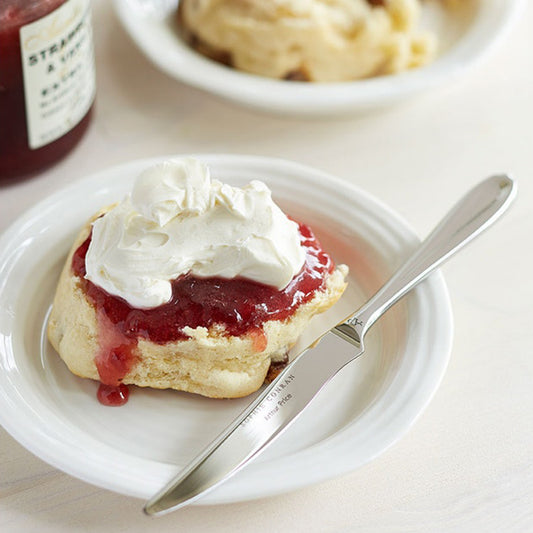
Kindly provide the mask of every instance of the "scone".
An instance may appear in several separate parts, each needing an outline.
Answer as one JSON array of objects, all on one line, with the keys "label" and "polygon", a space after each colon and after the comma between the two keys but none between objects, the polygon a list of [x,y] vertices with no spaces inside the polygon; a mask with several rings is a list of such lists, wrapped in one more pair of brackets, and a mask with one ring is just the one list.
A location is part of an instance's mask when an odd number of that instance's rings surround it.
[{"label": "scone", "polygon": [[272,201],[268,190],[260,181],[238,190],[210,179],[208,169],[197,160],[185,159],[165,163],[148,170],[139,177],[130,196],[97,214],[82,229],[71,249],[59,280],[48,327],[50,341],[70,370],[78,376],[98,380],[107,387],[101,387],[99,398],[103,403],[120,403],[116,398],[126,393],[124,385],[133,384],[144,387],[177,389],[215,398],[232,398],[248,395],[262,385],[271,367],[286,362],[287,353],[315,314],[323,312],[337,301],[345,289],[347,268],[342,265],[336,267],[308,228],[287,218]]},{"label": "scone", "polygon": [[345,81],[396,73],[423,65],[433,57],[436,46],[435,37],[419,30],[420,0],[180,0],[178,11],[178,23],[184,37],[197,51],[211,58],[249,73],[280,79],[320,82]]}]

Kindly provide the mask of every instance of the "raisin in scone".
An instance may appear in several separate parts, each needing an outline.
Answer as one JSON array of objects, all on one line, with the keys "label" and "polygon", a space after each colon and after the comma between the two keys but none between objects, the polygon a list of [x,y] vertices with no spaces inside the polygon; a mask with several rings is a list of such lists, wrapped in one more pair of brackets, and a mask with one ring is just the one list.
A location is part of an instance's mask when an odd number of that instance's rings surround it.
[{"label": "raisin in scone", "polygon": [[263,383],[271,365],[284,362],[288,352],[314,315],[325,311],[339,299],[345,289],[347,269],[343,264],[336,267],[307,226],[291,221],[274,203],[266,186],[256,181],[241,189],[211,180],[208,169],[196,159],[168,161],[149,169],[139,176],[131,193],[123,201],[96,214],[80,232],[70,251],[59,281],[48,328],[50,341],[70,370],[78,376],[94,379],[111,388],[132,384],[144,387],[177,389],[215,398],[230,398],[244,396],[258,389]]},{"label": "raisin in scone", "polygon": [[275,78],[319,82],[345,81],[396,73],[424,65],[433,58],[436,46],[435,37],[419,29],[421,0],[180,0],[178,11],[178,23],[184,37],[200,53],[245,72]]}]

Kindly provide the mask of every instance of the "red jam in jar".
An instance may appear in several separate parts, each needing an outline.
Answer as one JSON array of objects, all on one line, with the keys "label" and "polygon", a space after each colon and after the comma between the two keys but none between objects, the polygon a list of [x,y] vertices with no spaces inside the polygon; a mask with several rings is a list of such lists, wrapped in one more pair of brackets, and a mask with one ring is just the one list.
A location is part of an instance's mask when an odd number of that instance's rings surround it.
[{"label": "red jam in jar", "polygon": [[68,153],[81,138],[88,126],[95,94],[95,78],[90,6],[90,0],[1,0],[0,5],[0,181],[33,174],[52,164]]},{"label": "red jam in jar", "polygon": [[158,344],[163,344],[189,338],[182,328],[210,327],[217,323],[225,326],[227,334],[240,336],[246,334],[252,337],[254,346],[260,351],[266,346],[262,325],[269,320],[287,320],[300,305],[309,301],[317,291],[323,288],[327,275],[333,271],[334,264],[330,256],[324,252],[308,225],[299,224],[300,243],[305,251],[305,263],[301,270],[283,290],[245,279],[200,278],[185,274],[172,282],[172,298],[168,303],[149,309],[134,308],[121,298],[113,296],[86,279],[85,257],[91,240],[90,235],[72,256],[72,272],[82,279],[84,290],[89,300],[95,307],[98,319],[100,350],[95,361],[103,385],[114,387],[111,391],[99,392],[98,398],[103,404],[108,398],[121,399],[120,387],[121,381],[135,362],[135,348],[139,337]]}]

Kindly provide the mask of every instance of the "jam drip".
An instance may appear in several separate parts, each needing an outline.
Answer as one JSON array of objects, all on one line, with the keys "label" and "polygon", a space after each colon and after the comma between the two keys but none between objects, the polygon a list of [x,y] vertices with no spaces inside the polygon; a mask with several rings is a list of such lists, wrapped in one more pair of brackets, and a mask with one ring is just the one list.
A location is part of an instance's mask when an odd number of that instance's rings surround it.
[{"label": "jam drip", "polygon": [[129,390],[127,386],[123,384],[117,386],[107,385],[101,383],[98,389],[97,398],[101,404],[109,406],[119,406],[123,405],[128,402],[129,394]]},{"label": "jam drip", "polygon": [[132,307],[122,298],[111,295],[85,278],[85,257],[90,244],[91,236],[75,251],[72,261],[72,269],[75,275],[81,278],[85,293],[96,309],[98,318],[101,349],[95,361],[103,384],[117,387],[134,363],[137,339],[141,338],[159,344],[182,340],[189,338],[183,330],[187,326],[191,328],[204,327],[208,329],[216,324],[224,326],[226,334],[238,336],[246,334],[251,336],[254,348],[260,351],[265,350],[266,342],[262,327],[267,320],[287,320],[300,305],[309,301],[317,290],[323,288],[327,274],[333,272],[334,264],[329,255],[325,253],[309,227],[300,223],[299,228],[301,244],[305,251],[305,263],[301,270],[283,290],[242,278],[227,279],[219,278],[200,278],[187,274],[172,281],[172,296],[170,302],[151,309],[140,309]]},{"label": "jam drip", "polygon": [[127,402],[129,395],[129,390],[122,380],[136,362],[135,351],[137,344],[136,339],[131,339],[125,336],[108,318],[102,309],[97,309],[97,318],[99,341],[99,350],[95,357],[95,362],[101,382],[97,395],[98,400],[104,405],[113,406],[120,406]]}]

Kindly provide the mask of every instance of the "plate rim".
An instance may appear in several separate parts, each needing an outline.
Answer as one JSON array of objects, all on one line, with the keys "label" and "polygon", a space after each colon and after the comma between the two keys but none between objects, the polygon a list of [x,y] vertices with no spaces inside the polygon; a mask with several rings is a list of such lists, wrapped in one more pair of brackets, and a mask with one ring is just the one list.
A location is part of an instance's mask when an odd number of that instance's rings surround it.
[{"label": "plate rim", "polygon": [[[191,154],[192,156],[202,158],[209,163],[219,161],[233,161],[233,164],[246,165],[259,165],[304,173],[307,180],[311,174],[315,178],[326,179],[330,182],[348,189],[371,205],[373,211],[377,207],[381,214],[396,222],[402,228],[403,236],[414,243],[419,240],[409,224],[392,209],[360,187],[335,176],[312,167],[284,159],[258,156],[231,154]],[[440,339],[442,344],[439,370],[424,397],[424,401],[409,418],[408,424],[403,424],[401,428],[371,456],[355,468],[361,466],[383,452],[406,433],[425,409],[438,389],[447,367],[451,352],[453,333],[453,321],[448,291],[441,272],[437,272],[424,282],[427,287],[432,287],[433,298],[438,293],[440,299],[441,329],[446,329],[448,335]],[[139,159],[112,166],[79,179],[51,194],[30,208],[13,222],[0,236],[0,257],[5,255],[5,246],[16,236],[18,228],[34,218],[36,214],[41,214],[61,198],[73,193],[80,187],[120,169],[137,168],[141,165],[149,165],[169,158],[180,157],[187,154],[173,154],[171,155]],[[247,490],[247,494],[244,498],[242,494],[242,485],[248,483],[247,476],[254,475],[252,470],[244,470],[238,478],[232,478],[229,491],[216,490],[197,504],[227,503],[265,497],[290,491],[335,477],[348,471],[330,472],[316,477],[310,481],[293,479],[282,487],[272,488],[268,491]],[[57,468],[89,483],[135,497],[145,497],[125,492],[123,487],[119,487],[71,469],[66,469],[64,464],[52,453],[47,450],[36,450],[23,431],[14,428],[4,412],[0,409],[0,424],[22,445],[30,452]],[[293,459],[290,455],[282,458],[287,464]],[[3,269],[0,267],[0,283]],[[6,399],[1,390],[0,397]],[[315,444],[307,449],[315,448]],[[153,459],[146,462],[154,463]]]}]

